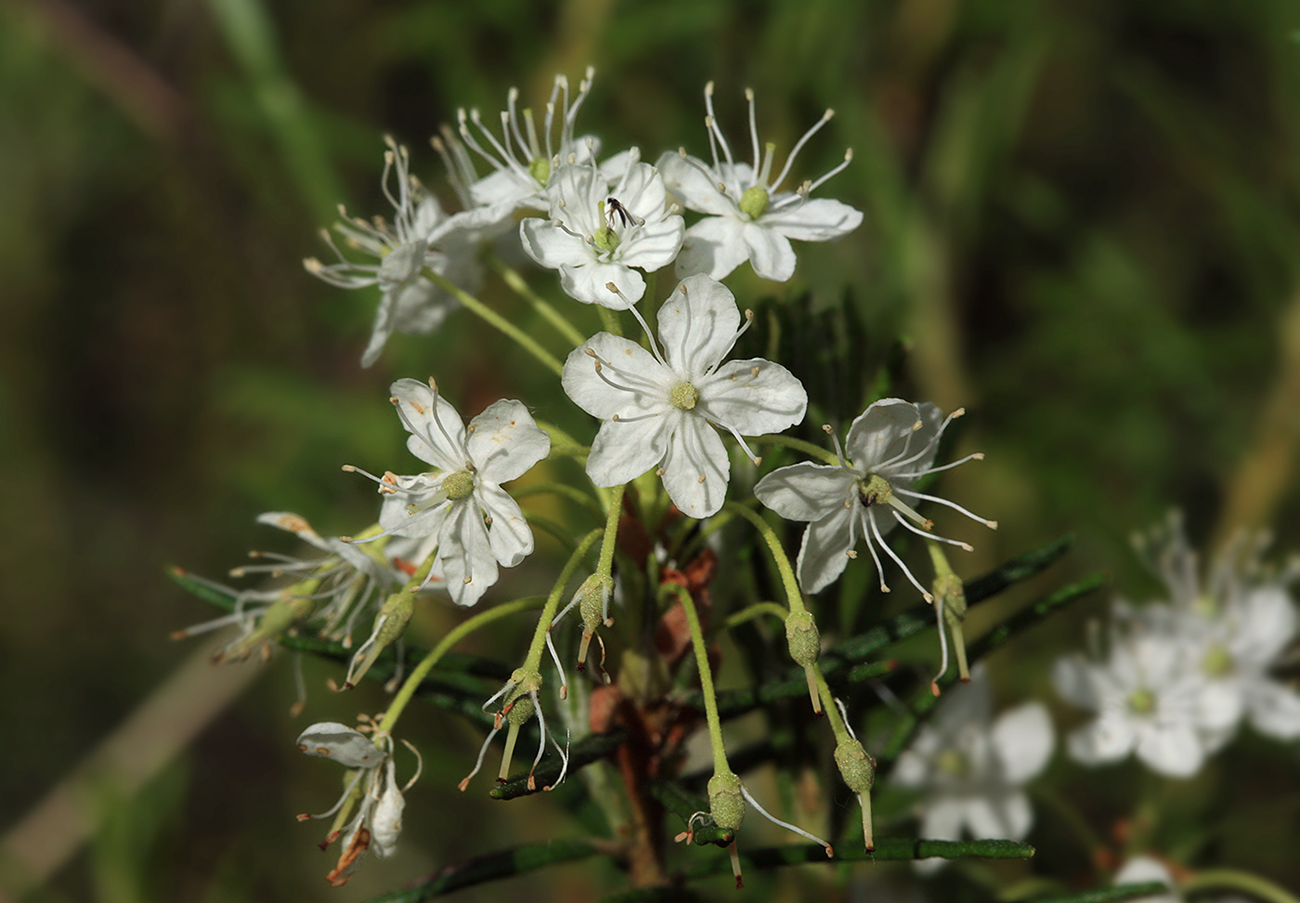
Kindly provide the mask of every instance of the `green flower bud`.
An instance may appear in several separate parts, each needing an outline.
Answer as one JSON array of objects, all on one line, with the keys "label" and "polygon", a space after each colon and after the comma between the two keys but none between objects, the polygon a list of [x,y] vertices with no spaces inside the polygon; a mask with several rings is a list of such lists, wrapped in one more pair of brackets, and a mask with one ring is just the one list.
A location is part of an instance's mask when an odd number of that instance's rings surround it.
[{"label": "green flower bud", "polygon": [[377,659],[380,653],[403,635],[414,611],[414,596],[410,593],[404,591],[391,594],[376,616],[374,629],[369,639],[357,650],[350,664],[345,680],[345,688],[350,689],[360,681]]},{"label": "green flower bud", "polygon": [[820,651],[820,635],[812,613],[805,609],[790,613],[785,622],[786,634],[791,657],[796,664],[805,667],[815,664],[818,659]]},{"label": "green flower bud", "polygon": [[850,740],[837,745],[834,754],[835,761],[846,784],[855,794],[868,794],[873,787],[875,775],[875,763],[857,740]]},{"label": "green flower bud", "polygon": [[729,771],[716,773],[710,780],[707,787],[710,804],[710,814],[718,827],[734,832],[739,830],[743,821],[744,811],[744,800],[741,790],[741,782],[735,774]]}]

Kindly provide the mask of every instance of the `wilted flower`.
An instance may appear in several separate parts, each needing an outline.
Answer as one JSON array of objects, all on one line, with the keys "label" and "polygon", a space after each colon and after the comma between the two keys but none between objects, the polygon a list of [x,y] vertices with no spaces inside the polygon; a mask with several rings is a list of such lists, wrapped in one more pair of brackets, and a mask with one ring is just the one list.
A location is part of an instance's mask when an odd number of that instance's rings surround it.
[{"label": "wilted flower", "polygon": [[[324,722],[311,725],[296,740],[299,749],[308,755],[328,758],[356,771],[338,802],[323,814],[299,814],[298,820],[326,818],[337,814],[333,828],[322,845],[323,849],[342,835],[342,851],[337,865],[326,877],[335,886],[342,886],[356,870],[367,851],[372,850],[379,859],[393,855],[402,825],[402,815],[405,804],[403,794],[419,778],[420,768],[405,785],[399,788],[396,780],[391,737],[378,731],[373,739],[340,723]],[[352,807],[359,802],[356,815],[347,822]]]},{"label": "wilted flower", "polygon": [[604,421],[592,445],[586,472],[598,487],[623,484],[658,466],[668,495],[682,512],[697,519],[712,515],[722,507],[730,477],[730,458],[714,427],[730,432],[754,460],[742,437],[779,432],[803,420],[807,399],[803,385],[784,367],[761,358],[723,362],[743,330],[733,294],[714,279],[701,275],[687,278],[671,294],[657,313],[661,352],[651,339],[651,352],[629,339],[601,332],[571,352],[563,368],[562,382],[565,392],[583,410]]},{"label": "wilted flower", "polygon": [[[921,834],[925,838],[958,840],[964,829],[977,838],[1023,839],[1032,825],[1033,812],[1023,785],[1044,769],[1055,743],[1048,711],[1040,703],[1029,703],[1004,713],[991,723],[992,696],[990,684],[981,667],[974,669],[971,682],[947,695],[931,722],[917,736],[911,747],[899,757],[892,776],[896,783],[926,792]],[[932,860],[917,865],[937,869],[945,860]]]},{"label": "wilted flower", "polygon": [[919,406],[895,397],[874,402],[851,425],[842,450],[835,439],[840,465],[818,465],[805,462],[777,469],[760,480],[754,491],[760,501],[786,519],[810,522],[799,551],[797,566],[800,587],[813,594],[838,578],[850,558],[855,558],[858,541],[863,538],[879,573],[881,590],[887,592],[877,546],[896,562],[927,601],[932,597],[884,541],[884,536],[898,524],[927,538],[969,549],[970,545],[930,534],[931,523],[910,506],[914,499],[944,504],[994,529],[997,522],[985,520],[949,501],[911,489],[912,484],[921,477],[984,457],[979,452],[947,465],[933,466],[942,434],[950,422],[964,412],[960,408],[944,419],[936,405],[926,403]]},{"label": "wilted flower", "polygon": [[793,275],[796,259],[789,240],[827,241],[849,233],[861,223],[863,213],[839,201],[809,198],[810,193],[844,168],[852,157],[847,151],[844,162],[815,181],[804,181],[795,191],[781,190],[801,147],[834,115],[830,109],[796,144],[779,173],[773,176],[775,144],[767,143],[760,152],[753,92],[746,90],[754,164],[736,162],[716,122],[713,106],[713,81],[705,87],[706,121],[713,158],[712,166],[682,151],[665,153],[657,163],[668,186],[688,208],[708,215],[686,231],[682,252],[676,263],[679,278],[700,272],[721,280],[748,258],[759,277],[783,283]]}]

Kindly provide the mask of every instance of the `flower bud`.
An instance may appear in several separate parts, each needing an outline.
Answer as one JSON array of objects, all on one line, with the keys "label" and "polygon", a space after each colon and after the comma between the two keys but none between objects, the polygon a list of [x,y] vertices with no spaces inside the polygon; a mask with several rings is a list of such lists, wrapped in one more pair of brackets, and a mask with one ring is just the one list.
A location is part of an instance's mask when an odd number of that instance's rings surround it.
[{"label": "flower bud", "polygon": [[734,832],[739,830],[743,821],[744,811],[744,800],[739,779],[732,771],[715,773],[707,785],[710,807],[710,814],[718,827]]},{"label": "flower bud", "polygon": [[402,636],[412,616],[414,608],[414,598],[409,592],[397,592],[389,596],[376,617],[374,628],[370,638],[355,652],[345,679],[345,689],[352,689],[375,662],[382,651]]},{"label": "flower bud", "polygon": [[856,739],[837,744],[834,754],[835,761],[846,784],[854,793],[861,794],[869,793],[874,783],[875,775],[875,763]]}]

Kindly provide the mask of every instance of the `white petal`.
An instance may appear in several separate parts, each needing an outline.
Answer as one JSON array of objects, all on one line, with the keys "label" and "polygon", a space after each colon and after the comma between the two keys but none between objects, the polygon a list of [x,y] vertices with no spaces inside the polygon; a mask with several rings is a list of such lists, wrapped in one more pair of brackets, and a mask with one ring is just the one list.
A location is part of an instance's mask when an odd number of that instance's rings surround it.
[{"label": "white petal", "polygon": [[[616,416],[630,419],[648,414],[667,414],[671,409],[668,397],[673,377],[650,353],[632,340],[603,332],[597,334],[569,354],[562,370],[562,387],[571,400],[589,414],[602,420],[609,420]],[[590,348],[603,363],[609,363],[602,373],[597,372],[595,360],[585,352]]]},{"label": "white petal", "polygon": [[996,721],[992,730],[992,741],[1003,767],[1003,777],[1010,783],[1021,784],[1038,774],[1047,763],[1054,744],[1054,736],[1051,721],[1046,709],[1041,703],[1029,703],[1004,713]]},{"label": "white petal", "polygon": [[300,734],[296,742],[297,747],[307,755],[329,758],[349,768],[369,768],[377,766],[384,760],[385,754],[376,747],[373,740],[345,725],[333,722],[323,722],[311,725]]},{"label": "white petal", "polygon": [[462,606],[473,606],[489,588],[497,582],[499,575],[497,561],[493,554],[482,515],[472,497],[452,505],[452,513],[440,535],[436,566],[453,601]]},{"label": "white petal", "polygon": [[1096,711],[1100,706],[1094,674],[1096,668],[1077,654],[1070,654],[1055,661],[1052,668],[1052,680],[1059,694],[1068,701],[1080,707]]},{"label": "white petal", "polygon": [[797,521],[813,521],[831,514],[853,500],[853,486],[858,476],[843,467],[802,462],[775,470],[762,478],[754,488],[754,493],[764,505],[785,519]]},{"label": "white petal", "polygon": [[851,206],[832,199],[812,199],[800,204],[777,210],[760,218],[758,223],[791,239],[806,241],[826,241],[840,237],[857,228],[862,222],[863,214]]},{"label": "white petal", "polygon": [[586,472],[595,485],[605,487],[613,486],[633,480],[661,463],[667,452],[675,418],[670,415],[631,421],[605,421],[593,442],[587,463]]},{"label": "white petal", "polygon": [[831,583],[841,575],[849,560],[847,553],[852,547],[851,520],[857,513],[853,507],[840,507],[828,516],[811,523],[805,532],[797,559],[796,568],[800,587],[807,593],[815,593]]},{"label": "white petal", "polygon": [[743,236],[745,224],[731,215],[708,217],[694,224],[685,231],[680,252],[675,265],[676,277],[681,278],[703,273],[715,279],[724,279],[749,257],[749,250]]},{"label": "white petal", "polygon": [[756,274],[761,278],[779,282],[786,282],[793,276],[796,263],[796,257],[788,239],[782,235],[757,223],[746,223],[742,231],[742,238],[747,249],[747,255]]},{"label": "white petal", "polygon": [[1133,727],[1128,719],[1115,715],[1104,714],[1096,720],[1072,733],[1067,744],[1071,757],[1086,765],[1098,765],[1118,760],[1129,754],[1138,740]]},{"label": "white petal", "polygon": [[1289,740],[1300,736],[1300,695],[1285,685],[1270,679],[1261,678],[1249,688],[1247,699],[1250,720],[1253,727],[1266,735],[1280,739]]},{"label": "white petal", "polygon": [[519,477],[550,453],[550,436],[538,427],[526,407],[518,400],[499,400],[471,420],[467,449],[481,477],[495,483],[504,483]]},{"label": "white petal", "polygon": [[1239,605],[1233,607],[1225,615],[1239,620],[1238,632],[1230,643],[1236,658],[1253,660],[1265,666],[1272,663],[1289,644],[1296,631],[1297,615],[1289,595],[1278,586],[1258,588],[1248,594]]},{"label": "white petal", "polygon": [[726,450],[716,431],[698,415],[683,415],[677,429],[672,433],[663,462],[663,484],[671,500],[687,516],[701,518],[713,515],[722,507],[728,486],[730,461]]},{"label": "white petal", "polygon": [[965,816],[972,834],[978,838],[997,838],[1021,840],[1032,826],[1033,814],[1028,798],[1023,792],[1003,790],[986,797],[980,796],[968,798]]},{"label": "white petal", "polygon": [[1235,726],[1242,718],[1244,703],[1240,681],[1236,679],[1220,679],[1204,681],[1196,706],[1195,715],[1198,726],[1212,732],[1218,732]]},{"label": "white petal", "polygon": [[[623,264],[598,262],[593,256],[580,266],[561,266],[559,270],[562,289],[572,298],[584,303],[595,304],[616,310],[628,309],[629,304],[640,300],[645,290],[645,282],[641,275]],[[608,287],[609,282],[618,287],[619,293],[611,292]]]},{"label": "white petal", "polygon": [[733,294],[724,286],[707,275],[688,276],[670,294],[658,312],[658,330],[666,363],[673,370],[692,382],[701,378],[722,360],[734,343],[741,318]]},{"label": "white petal", "polygon": [[[450,512],[451,506],[445,501],[439,504],[425,506],[421,500],[429,496],[415,495],[400,492],[386,497],[381,509],[379,521],[384,531],[394,535],[412,537],[439,534]],[[399,486],[418,478],[407,478],[398,479]],[[409,514],[408,509],[413,503],[417,508],[415,515]]]},{"label": "white petal", "polygon": [[403,413],[403,426],[413,434],[408,441],[408,449],[422,460],[442,470],[454,472],[464,467],[465,458],[463,422],[456,410],[442,395],[438,394],[436,412],[434,405],[434,393],[428,384],[412,379],[400,379],[390,385],[390,393]]},{"label": "white petal", "polygon": [[404,797],[393,779],[390,768],[387,786],[375,806],[371,821],[371,848],[378,858],[387,858],[393,854],[402,828],[402,816],[404,808]]},{"label": "white petal", "polygon": [[718,191],[716,179],[709,173],[705,163],[694,156],[684,160],[679,153],[668,151],[660,157],[656,165],[668,189],[679,198],[687,208],[708,214],[734,216],[735,205]]},{"label": "white petal", "polygon": [[1180,724],[1150,726],[1141,732],[1136,748],[1137,755],[1147,766],[1164,775],[1175,777],[1189,777],[1198,771],[1203,761],[1203,749],[1191,726]]},{"label": "white petal", "polygon": [[783,366],[760,358],[726,362],[708,377],[695,383],[700,392],[699,410],[723,424],[729,425],[747,437],[780,432],[802,421],[807,407],[807,394],[801,382]]},{"label": "white petal", "polygon": [[680,215],[672,215],[659,222],[648,222],[637,231],[634,239],[616,249],[618,261],[626,266],[637,267],[648,272],[654,272],[676,259],[682,246],[684,231],[684,221]]},{"label": "white petal", "polygon": [[899,398],[886,398],[873,403],[852,423],[846,439],[846,453],[858,469],[865,473],[873,472],[878,465],[896,458],[908,448],[914,452],[923,447],[915,434],[922,431],[913,429],[922,416],[916,405]]},{"label": "white petal", "polygon": [[948,840],[958,840],[961,835],[961,830],[965,821],[966,807],[963,801],[949,797],[941,797],[927,801],[921,827],[921,834],[923,839]]},{"label": "white petal", "polygon": [[595,259],[590,248],[581,236],[571,234],[549,220],[539,217],[529,217],[520,222],[520,239],[526,253],[536,262],[545,268],[556,269],[562,266],[577,266]]},{"label": "white petal", "polygon": [[492,521],[488,529],[488,539],[493,556],[504,567],[514,567],[533,551],[534,545],[533,535],[525,517],[517,502],[500,487],[484,485],[476,488],[475,497]]},{"label": "white petal", "polygon": [[[1154,859],[1142,855],[1129,861],[1114,877],[1113,885],[1138,884],[1160,882],[1172,888],[1175,884],[1167,868]],[[1182,898],[1177,894],[1171,893],[1157,896],[1149,896],[1141,898],[1146,903],[1182,903]]]}]

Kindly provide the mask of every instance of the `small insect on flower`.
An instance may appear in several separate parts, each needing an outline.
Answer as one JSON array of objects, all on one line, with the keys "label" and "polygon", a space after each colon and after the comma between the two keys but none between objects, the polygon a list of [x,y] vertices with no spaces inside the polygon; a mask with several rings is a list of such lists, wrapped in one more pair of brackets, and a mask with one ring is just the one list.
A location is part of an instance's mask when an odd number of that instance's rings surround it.
[{"label": "small insect on flower", "polygon": [[608,224],[611,229],[615,226],[616,220],[621,221],[624,226],[629,226],[636,222],[639,218],[630,213],[626,208],[616,197],[611,196],[606,199],[606,212]]}]

